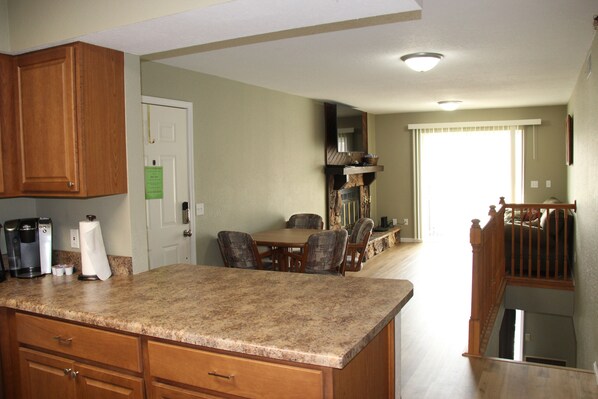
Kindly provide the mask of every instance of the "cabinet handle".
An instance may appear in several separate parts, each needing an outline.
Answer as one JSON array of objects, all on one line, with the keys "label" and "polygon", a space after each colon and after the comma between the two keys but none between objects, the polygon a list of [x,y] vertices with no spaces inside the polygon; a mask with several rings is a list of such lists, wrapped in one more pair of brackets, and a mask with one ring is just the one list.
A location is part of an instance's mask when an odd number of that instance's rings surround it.
[{"label": "cabinet handle", "polygon": [[72,342],[72,338],[64,338],[60,336],[54,336],[53,339],[57,341],[59,344],[63,345],[70,346]]},{"label": "cabinet handle", "polygon": [[78,371],[72,370],[71,370],[70,374],[72,379],[76,379],[79,373]]},{"label": "cabinet handle", "polygon": [[63,368],[64,375],[70,375],[72,371],[73,370],[69,368],[65,368],[64,370]]},{"label": "cabinet handle", "polygon": [[229,380],[232,380],[234,377],[234,375],[226,375],[220,374],[216,372],[208,372],[208,375],[212,376]]},{"label": "cabinet handle", "polygon": [[75,185],[75,183],[71,181],[67,182],[68,189],[69,188],[73,188]]}]

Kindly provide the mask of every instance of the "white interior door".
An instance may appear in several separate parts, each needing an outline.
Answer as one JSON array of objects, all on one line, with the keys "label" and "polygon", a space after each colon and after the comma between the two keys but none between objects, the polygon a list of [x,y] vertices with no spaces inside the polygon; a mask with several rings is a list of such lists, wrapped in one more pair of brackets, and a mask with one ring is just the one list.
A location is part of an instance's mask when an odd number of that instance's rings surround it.
[{"label": "white interior door", "polygon": [[[144,98],[143,110],[144,152],[145,166],[158,166],[162,168],[163,176],[163,197],[159,199],[146,199],[146,206],[148,245],[150,269],[170,264],[181,263],[195,263],[195,244],[193,234],[194,217],[190,173],[189,141],[190,129],[188,118],[189,109],[147,103]],[[189,211],[189,222],[185,221],[183,215],[183,205],[186,201]]]}]

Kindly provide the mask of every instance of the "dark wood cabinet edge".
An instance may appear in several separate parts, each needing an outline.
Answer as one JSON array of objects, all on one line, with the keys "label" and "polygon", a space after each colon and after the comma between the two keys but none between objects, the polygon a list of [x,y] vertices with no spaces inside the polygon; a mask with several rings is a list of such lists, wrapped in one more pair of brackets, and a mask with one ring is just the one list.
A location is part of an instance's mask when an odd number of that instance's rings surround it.
[{"label": "dark wood cabinet edge", "polygon": [[15,310],[4,307],[0,307],[0,325],[2,329],[0,332],[0,349],[1,371],[2,378],[0,382],[2,386],[0,392],[2,399],[15,399],[21,397],[20,390],[20,377],[18,357],[18,345],[16,337]]}]

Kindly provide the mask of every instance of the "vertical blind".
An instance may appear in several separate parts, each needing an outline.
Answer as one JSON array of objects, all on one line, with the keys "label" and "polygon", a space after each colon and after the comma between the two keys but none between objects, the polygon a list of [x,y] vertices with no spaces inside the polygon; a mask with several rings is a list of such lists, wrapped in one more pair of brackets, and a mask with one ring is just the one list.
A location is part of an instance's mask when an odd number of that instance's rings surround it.
[{"label": "vertical blind", "polygon": [[[523,197],[523,124],[502,124],[494,122],[473,123],[458,124],[408,125],[413,132],[414,166],[415,239],[452,238],[466,241],[472,218],[483,219],[487,214],[489,205],[496,204],[500,196],[505,196],[507,201],[520,202]],[[526,121],[526,124],[540,124],[539,120]]]}]

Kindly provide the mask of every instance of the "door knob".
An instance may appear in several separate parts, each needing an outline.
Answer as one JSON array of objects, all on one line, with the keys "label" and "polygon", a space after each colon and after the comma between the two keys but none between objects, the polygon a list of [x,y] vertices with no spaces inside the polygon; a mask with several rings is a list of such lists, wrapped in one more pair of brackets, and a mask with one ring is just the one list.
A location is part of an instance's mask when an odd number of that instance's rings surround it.
[{"label": "door knob", "polygon": [[192,235],[192,234],[191,230],[184,230],[183,234],[185,238],[186,237],[191,237]]}]

